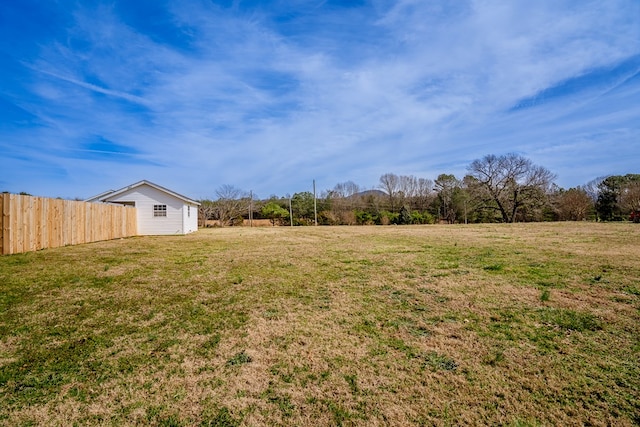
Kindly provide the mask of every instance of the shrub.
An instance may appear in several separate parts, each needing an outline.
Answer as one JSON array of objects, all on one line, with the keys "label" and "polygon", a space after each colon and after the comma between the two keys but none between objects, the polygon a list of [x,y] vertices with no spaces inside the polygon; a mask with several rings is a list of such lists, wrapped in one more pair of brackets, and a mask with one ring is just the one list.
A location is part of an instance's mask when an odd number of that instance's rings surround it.
[{"label": "shrub", "polygon": [[354,213],[355,214],[356,222],[359,225],[371,225],[375,223],[376,222],[374,216],[370,213],[369,212],[356,210]]},{"label": "shrub", "polygon": [[435,223],[435,219],[430,213],[426,212],[413,211],[412,213],[411,211],[411,223],[414,224],[431,224]]},{"label": "shrub", "polygon": [[378,214],[378,219],[377,223],[381,225],[399,224],[398,223],[400,214],[387,211],[381,211],[379,215]]}]

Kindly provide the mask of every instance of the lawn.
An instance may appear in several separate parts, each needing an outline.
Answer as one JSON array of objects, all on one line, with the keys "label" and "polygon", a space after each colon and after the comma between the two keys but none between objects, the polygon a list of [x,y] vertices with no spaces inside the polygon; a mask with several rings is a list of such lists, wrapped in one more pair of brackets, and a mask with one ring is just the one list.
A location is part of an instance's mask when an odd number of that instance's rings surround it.
[{"label": "lawn", "polygon": [[553,223],[545,224],[372,227],[284,227],[207,229],[188,236],[130,238],[0,257],[0,425],[110,425],[203,426],[320,425],[366,426],[387,425],[487,425],[528,426],[559,425],[640,425],[640,226],[632,224]]}]

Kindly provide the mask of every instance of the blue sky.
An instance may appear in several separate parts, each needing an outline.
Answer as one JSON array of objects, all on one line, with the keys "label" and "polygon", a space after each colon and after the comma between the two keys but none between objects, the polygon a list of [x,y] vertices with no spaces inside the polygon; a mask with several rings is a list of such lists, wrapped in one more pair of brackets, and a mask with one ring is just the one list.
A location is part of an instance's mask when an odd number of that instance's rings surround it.
[{"label": "blue sky", "polygon": [[63,198],[85,197],[147,179],[193,198],[215,198],[215,190],[225,183],[265,197],[310,190],[315,178],[319,191],[350,180],[365,188],[376,187],[381,174],[392,173],[433,179],[443,172],[463,177],[470,162],[487,154],[518,153],[556,173],[559,186],[569,188],[608,174],[640,173],[640,2],[636,0],[564,0],[508,1],[500,0],[208,1],[116,0],[108,1],[4,0],[0,6],[0,190]]}]

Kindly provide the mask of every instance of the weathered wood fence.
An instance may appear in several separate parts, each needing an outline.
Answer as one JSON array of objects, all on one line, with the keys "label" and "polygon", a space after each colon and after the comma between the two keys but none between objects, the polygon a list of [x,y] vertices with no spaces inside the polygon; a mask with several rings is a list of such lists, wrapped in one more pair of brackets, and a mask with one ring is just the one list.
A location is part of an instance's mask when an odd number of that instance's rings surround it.
[{"label": "weathered wood fence", "polygon": [[137,235],[137,222],[136,209],[132,207],[28,196],[4,193],[0,195],[0,254],[13,254],[50,248],[132,236]]}]

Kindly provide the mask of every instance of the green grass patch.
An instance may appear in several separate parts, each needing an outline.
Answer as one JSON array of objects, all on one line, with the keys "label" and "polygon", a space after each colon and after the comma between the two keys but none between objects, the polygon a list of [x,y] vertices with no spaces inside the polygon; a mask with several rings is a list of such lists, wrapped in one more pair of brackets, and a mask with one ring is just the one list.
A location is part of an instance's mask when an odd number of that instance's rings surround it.
[{"label": "green grass patch", "polygon": [[237,353],[229,359],[227,360],[226,365],[229,366],[233,366],[246,364],[252,362],[252,359],[244,350],[238,353]]},{"label": "green grass patch", "polygon": [[549,290],[547,289],[543,289],[540,295],[540,301],[544,302],[548,302],[550,300],[551,294]]},{"label": "green grass patch", "polygon": [[239,417],[234,417],[231,413],[228,408],[224,406],[216,410],[213,414],[209,414],[208,411],[204,414],[200,423],[200,427],[240,427],[242,419]]},{"label": "green grass patch", "polygon": [[564,309],[546,308],[538,312],[541,321],[548,325],[558,327],[564,330],[582,332],[602,330],[602,322],[593,314]]},{"label": "green grass patch", "polygon": [[432,351],[419,355],[424,367],[427,367],[435,371],[441,370],[448,371],[453,371],[457,369],[458,365],[453,359],[447,356]]}]

